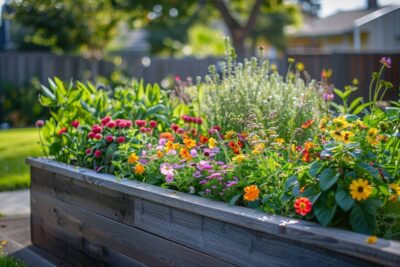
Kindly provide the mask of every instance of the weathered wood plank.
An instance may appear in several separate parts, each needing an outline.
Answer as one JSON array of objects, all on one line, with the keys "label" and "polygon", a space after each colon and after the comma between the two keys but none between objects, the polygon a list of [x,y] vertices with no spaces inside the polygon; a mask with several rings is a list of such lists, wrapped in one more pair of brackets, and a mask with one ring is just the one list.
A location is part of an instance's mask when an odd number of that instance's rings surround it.
[{"label": "weathered wood plank", "polygon": [[[70,249],[72,254],[82,254],[80,258],[99,261],[102,264],[114,264],[114,260],[110,259],[110,254],[118,258],[124,256],[125,261],[130,258],[145,265],[156,266],[202,266],[206,265],[217,266],[233,266],[218,259],[143,231],[99,215],[92,212],[33,191],[32,196],[32,204],[33,228],[36,232],[33,237],[33,243],[36,244],[36,240],[39,239],[39,246],[51,250],[52,243],[47,244],[48,239],[57,246],[57,255],[63,250],[61,242],[66,246],[64,249]],[[45,239],[43,242],[41,238]]]},{"label": "weathered wood plank", "polygon": [[57,173],[52,173],[36,168],[31,168],[31,190],[40,193],[44,195],[48,195],[55,198],[110,218],[133,226],[134,216],[134,199],[132,196],[119,192],[90,184],[83,181],[79,181]]},{"label": "weathered wood plank", "polygon": [[361,266],[377,266],[364,261],[335,253],[326,253],[326,251],[317,247],[299,243],[285,238],[280,238],[243,227],[201,216],[200,215],[144,200],[135,199],[135,226],[139,228],[184,245],[241,266]]},{"label": "weathered wood plank", "polygon": [[213,201],[207,199],[154,186],[135,181],[123,180],[117,182],[114,176],[105,174],[100,174],[90,170],[82,168],[78,168],[46,159],[27,159],[28,163],[37,168],[72,177],[77,180],[113,190],[156,203],[158,203],[220,221],[244,227],[280,238],[288,239],[324,249],[329,253],[332,251],[370,261],[377,264],[381,264],[389,266],[397,266],[400,261],[400,243],[398,242],[381,239],[374,245],[367,244],[365,241],[367,236],[337,229],[323,227],[313,223],[296,220],[290,220],[284,217],[270,215],[250,209],[241,207],[230,207],[225,203]]}]

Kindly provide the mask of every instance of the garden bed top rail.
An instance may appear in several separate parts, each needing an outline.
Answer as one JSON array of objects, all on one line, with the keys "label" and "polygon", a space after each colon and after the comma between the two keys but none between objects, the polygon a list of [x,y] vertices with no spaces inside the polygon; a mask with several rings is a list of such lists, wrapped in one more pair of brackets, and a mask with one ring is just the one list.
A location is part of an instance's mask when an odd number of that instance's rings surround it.
[{"label": "garden bed top rail", "polygon": [[226,203],[212,200],[136,181],[124,179],[118,179],[112,175],[99,173],[88,169],[65,164],[44,158],[28,158],[27,163],[34,167],[55,173],[68,176],[80,181],[116,191],[147,200],[205,216],[221,221],[237,225],[283,238],[307,244],[353,256],[380,264],[391,265],[395,262],[400,263],[400,242],[392,241],[379,238],[375,244],[369,244],[365,241],[368,236],[338,229],[324,227],[314,223],[265,213],[244,207],[230,206]]}]

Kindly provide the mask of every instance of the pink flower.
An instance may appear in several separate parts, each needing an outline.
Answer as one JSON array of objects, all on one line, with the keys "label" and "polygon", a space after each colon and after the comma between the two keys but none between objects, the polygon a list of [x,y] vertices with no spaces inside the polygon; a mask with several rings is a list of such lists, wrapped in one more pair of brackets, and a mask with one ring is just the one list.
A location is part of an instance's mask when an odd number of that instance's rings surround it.
[{"label": "pink flower", "polygon": [[98,158],[102,156],[102,151],[100,150],[96,150],[94,154],[95,157]]},{"label": "pink flower", "polygon": [[93,139],[94,138],[96,134],[93,132],[89,132],[88,134],[88,138]]},{"label": "pink flower", "polygon": [[101,133],[102,131],[102,127],[97,124],[96,124],[92,126],[92,132],[97,133]]},{"label": "pink flower", "polygon": [[136,120],[135,123],[138,127],[145,127],[146,125],[146,121],[144,120]]},{"label": "pink flower", "polygon": [[153,120],[149,122],[149,125],[152,129],[153,128],[157,127],[157,122]]},{"label": "pink flower", "polygon": [[92,153],[92,149],[91,148],[87,148],[85,152],[87,156],[88,155]]},{"label": "pink flower", "polygon": [[334,97],[334,94],[332,93],[324,93],[323,95],[323,99],[326,101],[333,101]]},{"label": "pink flower", "polygon": [[45,122],[42,120],[37,120],[35,124],[36,126],[36,127],[40,128],[44,126]]},{"label": "pink flower", "polygon": [[120,143],[124,143],[126,139],[125,140],[125,136],[119,136],[117,139],[117,143],[122,144]]},{"label": "pink flower", "polygon": [[198,117],[199,118],[195,118],[195,123],[201,125],[203,122],[202,118]]},{"label": "pink flower", "polygon": [[109,128],[113,128],[116,127],[116,122],[114,121],[110,121],[107,123],[107,127]]},{"label": "pink flower", "polygon": [[172,174],[172,175],[174,174],[174,170],[173,165],[172,165],[168,163],[164,163],[160,165],[160,172],[164,175]]},{"label": "pink flower", "polygon": [[141,127],[140,130],[141,133],[146,133],[147,132],[147,128],[145,127]]},{"label": "pink flower", "polygon": [[183,134],[185,132],[184,129],[180,128],[176,131],[178,134]]},{"label": "pink flower", "polygon": [[113,142],[114,137],[111,135],[107,135],[105,139],[105,140],[109,143]]},{"label": "pink flower", "polygon": [[96,133],[98,134],[95,134],[94,138],[98,140],[102,139],[102,137],[103,137],[101,133]]},{"label": "pink flower", "polygon": [[75,120],[71,122],[71,126],[75,128],[77,128],[79,125],[80,124],[78,120]]},{"label": "pink flower", "polygon": [[109,116],[104,117],[101,121],[101,124],[104,126],[108,124],[108,121],[109,123],[111,121],[111,117]]},{"label": "pink flower", "polygon": [[386,57],[382,57],[379,62],[388,68],[391,68],[391,58],[387,57],[386,59]]},{"label": "pink flower", "polygon": [[165,180],[167,183],[171,183],[174,179],[174,175],[170,173],[166,175]]}]

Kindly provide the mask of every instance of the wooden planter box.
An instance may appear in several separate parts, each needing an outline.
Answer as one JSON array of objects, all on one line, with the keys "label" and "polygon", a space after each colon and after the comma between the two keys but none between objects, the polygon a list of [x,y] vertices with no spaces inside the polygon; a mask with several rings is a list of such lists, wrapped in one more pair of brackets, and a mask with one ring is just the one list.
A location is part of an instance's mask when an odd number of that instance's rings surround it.
[{"label": "wooden planter box", "polygon": [[156,266],[340,266],[400,266],[400,243],[381,239],[373,246],[365,242],[367,236],[346,231],[323,227],[313,223],[277,216],[273,216],[243,207],[231,207],[227,204],[134,181],[116,180],[114,176],[97,173],[91,170],[70,166],[46,159],[27,159],[31,167],[31,205],[32,243],[76,266],[141,266],[145,265]]}]

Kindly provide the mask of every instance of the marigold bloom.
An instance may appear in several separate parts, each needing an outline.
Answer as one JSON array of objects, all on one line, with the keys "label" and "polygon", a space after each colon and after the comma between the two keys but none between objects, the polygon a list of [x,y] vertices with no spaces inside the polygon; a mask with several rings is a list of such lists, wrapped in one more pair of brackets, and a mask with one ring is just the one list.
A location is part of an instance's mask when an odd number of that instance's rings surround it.
[{"label": "marigold bloom", "polygon": [[244,198],[247,201],[252,201],[256,200],[259,196],[260,191],[256,185],[252,185],[244,188],[244,193],[245,191]]},{"label": "marigold bloom", "polygon": [[311,141],[306,141],[304,144],[304,148],[307,152],[308,151],[314,148],[315,146],[315,144]]},{"label": "marigold bloom", "polygon": [[312,204],[310,200],[308,198],[304,197],[300,197],[296,199],[294,203],[294,206],[296,213],[302,216],[306,216],[307,214],[311,212],[312,208]]},{"label": "marigold bloom", "polygon": [[240,154],[232,158],[233,161],[239,163],[243,162],[246,158],[246,156],[242,154]]},{"label": "marigold bloom", "polygon": [[142,175],[145,171],[145,167],[139,163],[138,165],[137,163],[134,169],[134,173],[137,175]]},{"label": "marigold bloom", "polygon": [[157,150],[157,157],[160,159],[163,155],[163,153],[159,150]]},{"label": "marigold bloom", "polygon": [[369,236],[366,240],[366,243],[370,244],[374,244],[378,241],[378,237],[374,235],[373,236]]},{"label": "marigold bloom", "polygon": [[188,138],[189,139],[184,139],[183,142],[188,149],[190,149],[196,146],[196,141],[192,139]]},{"label": "marigold bloom", "polygon": [[128,158],[128,163],[136,163],[139,159],[139,158],[135,153],[131,153],[129,157]]},{"label": "marigold bloom", "polygon": [[301,128],[306,129],[310,128],[314,122],[315,121],[311,119],[309,120],[303,124],[302,124]]},{"label": "marigold bloom", "polygon": [[191,154],[189,152],[186,148],[181,148],[179,152],[180,156],[184,159],[188,161],[190,161],[192,158]]},{"label": "marigold bloom", "polygon": [[215,139],[214,138],[210,138],[208,141],[209,148],[211,149],[215,148],[217,143]]},{"label": "marigold bloom", "polygon": [[372,187],[373,186],[369,185],[368,181],[361,178],[360,178],[356,180],[353,180],[349,187],[350,189],[350,195],[351,195],[353,199],[355,199],[359,201],[367,199],[371,194],[372,192]]}]

